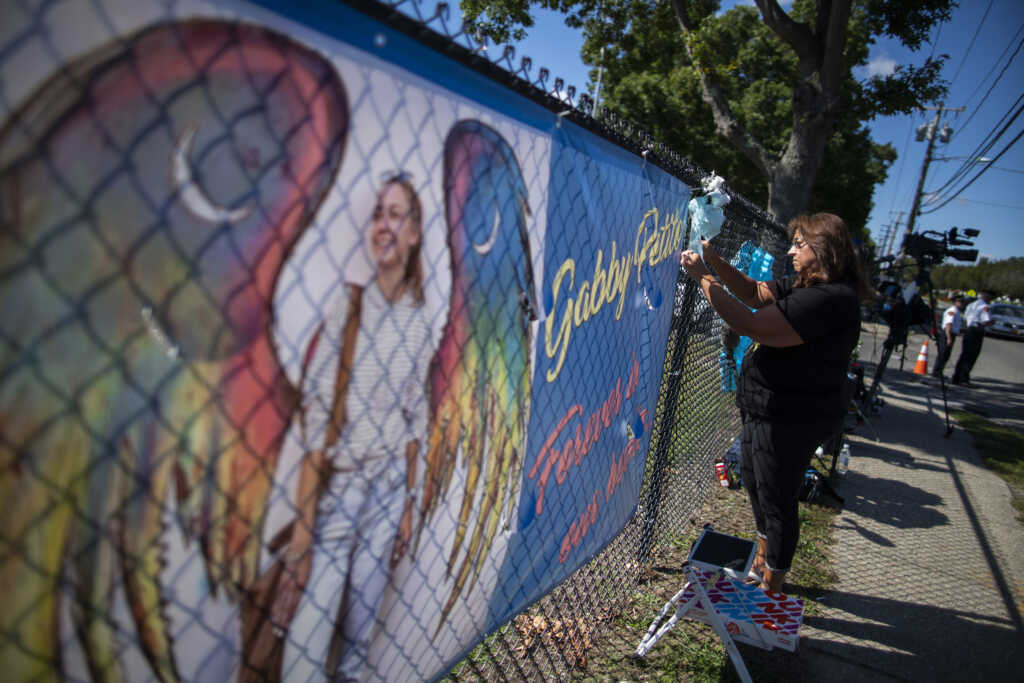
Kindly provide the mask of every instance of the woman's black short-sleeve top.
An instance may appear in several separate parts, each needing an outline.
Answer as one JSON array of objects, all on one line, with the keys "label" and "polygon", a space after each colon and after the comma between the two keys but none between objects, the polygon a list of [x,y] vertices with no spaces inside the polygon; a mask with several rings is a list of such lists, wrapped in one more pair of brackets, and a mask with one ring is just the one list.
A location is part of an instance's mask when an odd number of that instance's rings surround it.
[{"label": "woman's black short-sleeve top", "polygon": [[805,343],[784,348],[760,345],[744,358],[737,389],[737,403],[743,413],[761,418],[793,422],[821,419],[839,418],[847,408],[843,398],[850,357],[859,340],[860,326],[859,302],[855,288],[847,283],[814,284],[810,286],[794,288],[792,277],[776,280],[777,296],[775,304]]}]

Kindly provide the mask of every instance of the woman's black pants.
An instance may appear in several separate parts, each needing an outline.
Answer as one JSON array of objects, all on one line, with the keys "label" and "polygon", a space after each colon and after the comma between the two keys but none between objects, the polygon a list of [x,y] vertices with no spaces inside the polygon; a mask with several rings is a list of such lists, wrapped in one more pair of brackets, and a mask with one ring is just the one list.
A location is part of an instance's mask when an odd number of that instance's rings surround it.
[{"label": "woman's black pants", "polygon": [[758,533],[767,543],[767,566],[773,571],[788,571],[795,553],[799,534],[798,502],[806,471],[815,449],[835,435],[841,426],[840,420],[833,420],[797,423],[783,423],[744,416],[741,435],[742,451],[741,473],[743,485],[748,491]]}]

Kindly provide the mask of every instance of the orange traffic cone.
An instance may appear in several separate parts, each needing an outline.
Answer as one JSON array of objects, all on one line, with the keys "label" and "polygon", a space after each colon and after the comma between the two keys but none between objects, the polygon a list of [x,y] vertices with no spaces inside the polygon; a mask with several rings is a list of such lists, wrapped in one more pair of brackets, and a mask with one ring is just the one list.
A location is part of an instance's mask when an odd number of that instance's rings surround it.
[{"label": "orange traffic cone", "polygon": [[920,353],[913,370],[913,374],[928,375],[927,366],[927,359],[928,339],[926,338],[921,348]]}]

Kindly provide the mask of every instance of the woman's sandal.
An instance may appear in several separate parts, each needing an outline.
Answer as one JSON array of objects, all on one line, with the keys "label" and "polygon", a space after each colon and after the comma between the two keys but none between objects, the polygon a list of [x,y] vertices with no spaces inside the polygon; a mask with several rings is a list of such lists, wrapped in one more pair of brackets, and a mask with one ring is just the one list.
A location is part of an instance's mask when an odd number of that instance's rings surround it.
[{"label": "woman's sandal", "polygon": [[758,546],[758,550],[750,569],[748,575],[742,582],[747,585],[760,585],[764,583],[763,574],[766,567],[766,559],[767,545],[766,541],[762,536],[757,536]]},{"label": "woman's sandal", "polygon": [[756,564],[751,566],[747,577],[742,582],[747,585],[761,585],[764,581],[763,577]]}]

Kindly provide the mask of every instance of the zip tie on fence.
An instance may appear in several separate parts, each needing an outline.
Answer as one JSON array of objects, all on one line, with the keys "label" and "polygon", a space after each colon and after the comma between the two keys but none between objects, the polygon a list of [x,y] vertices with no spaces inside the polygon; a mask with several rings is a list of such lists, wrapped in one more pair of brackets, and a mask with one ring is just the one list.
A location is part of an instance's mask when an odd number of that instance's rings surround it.
[{"label": "zip tie on fence", "polygon": [[556,124],[556,128],[560,128],[562,123],[563,117],[572,112],[572,108],[567,110],[563,111],[556,114],[557,119]]}]

